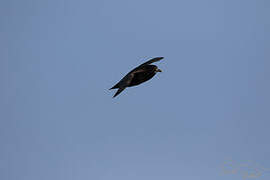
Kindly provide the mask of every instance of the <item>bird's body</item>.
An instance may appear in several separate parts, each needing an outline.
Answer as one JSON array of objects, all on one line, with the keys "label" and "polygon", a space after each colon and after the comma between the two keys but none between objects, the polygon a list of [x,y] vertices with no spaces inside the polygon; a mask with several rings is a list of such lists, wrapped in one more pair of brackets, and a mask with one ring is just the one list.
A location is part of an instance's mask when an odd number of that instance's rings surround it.
[{"label": "bird's body", "polygon": [[142,83],[151,79],[157,72],[161,72],[161,71],[158,67],[154,65],[149,65],[152,63],[160,60],[164,58],[162,57],[156,57],[158,58],[154,58],[142,64],[131,71],[114,86],[110,89],[117,89],[118,87],[118,90],[113,97],[115,97],[123,91],[126,87],[130,87],[138,85]]}]

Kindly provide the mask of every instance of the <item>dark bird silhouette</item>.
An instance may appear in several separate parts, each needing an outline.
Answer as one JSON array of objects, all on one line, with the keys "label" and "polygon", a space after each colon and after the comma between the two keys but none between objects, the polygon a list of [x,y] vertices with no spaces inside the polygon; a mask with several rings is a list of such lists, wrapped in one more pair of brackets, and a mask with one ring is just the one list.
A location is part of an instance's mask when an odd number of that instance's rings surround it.
[{"label": "dark bird silhouette", "polygon": [[162,72],[156,65],[152,65],[150,64],[159,61],[165,57],[157,57],[152,59],[151,59],[135,68],[131,71],[124,77],[114,86],[109,90],[119,88],[113,97],[115,97],[123,91],[126,87],[130,87],[138,85],[144,82],[149,80],[158,72]]}]

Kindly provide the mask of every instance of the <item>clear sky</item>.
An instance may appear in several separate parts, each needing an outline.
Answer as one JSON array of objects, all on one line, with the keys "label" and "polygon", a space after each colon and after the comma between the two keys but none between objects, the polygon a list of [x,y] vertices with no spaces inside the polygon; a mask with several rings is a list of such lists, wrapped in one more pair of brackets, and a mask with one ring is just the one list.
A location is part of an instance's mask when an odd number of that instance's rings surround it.
[{"label": "clear sky", "polygon": [[[270,0],[110,0],[1,0],[0,5],[0,97],[0,180],[153,180],[229,180],[242,180],[244,171],[238,169],[232,174],[225,174],[222,168],[225,162],[233,160],[233,166],[243,167],[247,163],[270,169],[270,108],[270,17]],[[156,63],[163,72],[158,74],[150,81],[136,87],[128,88],[113,100],[114,91],[108,90],[130,70],[152,57],[165,56],[164,60]],[[270,172],[265,170],[257,179],[270,180]],[[250,167],[249,174],[255,167]]]}]

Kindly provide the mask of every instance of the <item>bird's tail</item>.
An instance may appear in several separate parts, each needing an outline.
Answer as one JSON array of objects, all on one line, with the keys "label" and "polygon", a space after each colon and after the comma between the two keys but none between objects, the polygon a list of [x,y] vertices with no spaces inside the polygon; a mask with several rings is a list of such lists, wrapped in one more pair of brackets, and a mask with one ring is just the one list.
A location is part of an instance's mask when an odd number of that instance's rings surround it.
[{"label": "bird's tail", "polygon": [[114,98],[115,97],[122,92],[125,88],[126,87],[120,87],[117,91],[113,97]]}]

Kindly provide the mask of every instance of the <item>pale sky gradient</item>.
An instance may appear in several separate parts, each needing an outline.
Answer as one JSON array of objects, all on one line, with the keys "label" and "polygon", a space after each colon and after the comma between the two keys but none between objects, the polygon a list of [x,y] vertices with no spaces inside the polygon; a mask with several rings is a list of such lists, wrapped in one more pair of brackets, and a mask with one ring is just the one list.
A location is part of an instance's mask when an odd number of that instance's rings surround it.
[{"label": "pale sky gradient", "polygon": [[[224,174],[222,167],[225,161],[233,159],[237,165],[249,162],[258,164],[266,168],[270,168],[270,108],[270,0],[102,0],[1,0],[0,5],[0,79],[2,86],[0,90],[0,180],[171,180],[242,180],[241,174]],[[128,88],[116,98],[112,99],[114,92],[107,90],[133,68],[150,58],[164,55],[164,60],[156,64],[163,70],[150,81],[136,87]],[[270,180],[270,171],[262,173],[258,180]]]}]

